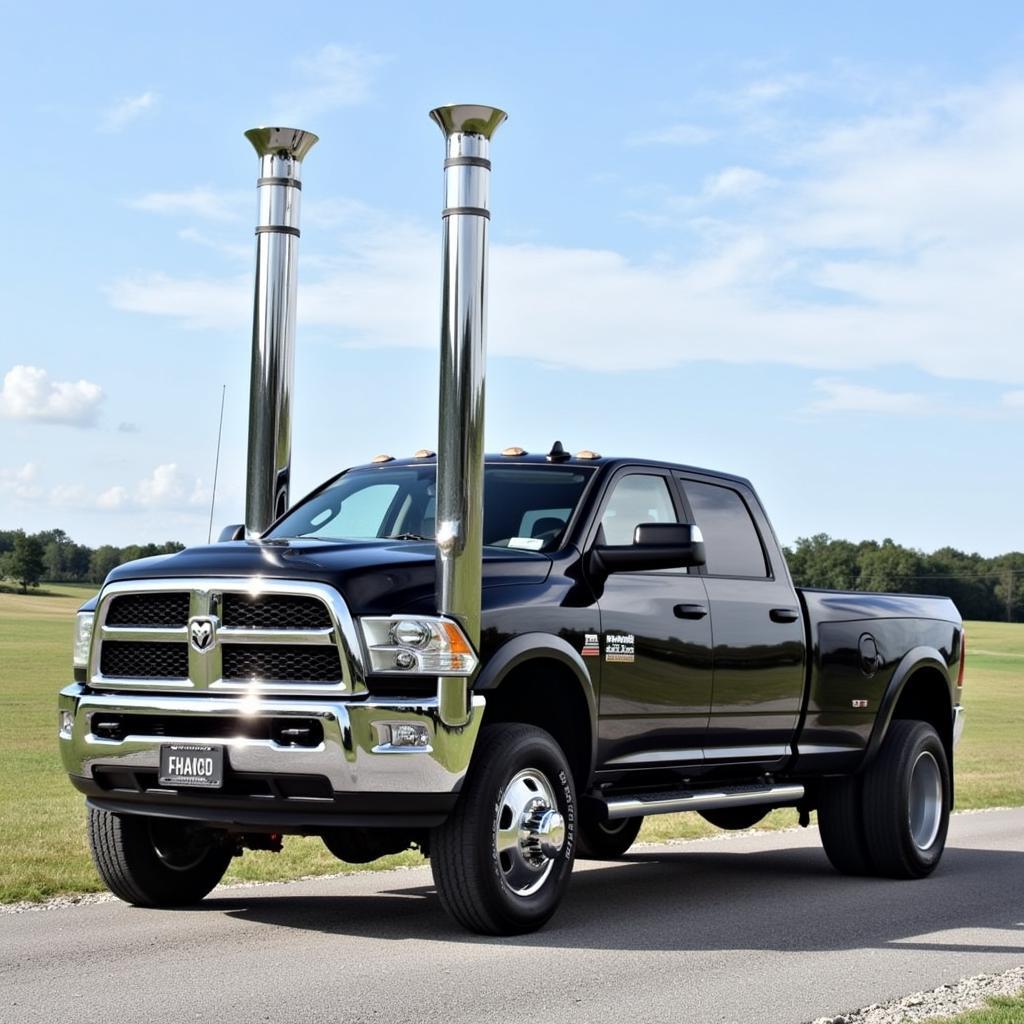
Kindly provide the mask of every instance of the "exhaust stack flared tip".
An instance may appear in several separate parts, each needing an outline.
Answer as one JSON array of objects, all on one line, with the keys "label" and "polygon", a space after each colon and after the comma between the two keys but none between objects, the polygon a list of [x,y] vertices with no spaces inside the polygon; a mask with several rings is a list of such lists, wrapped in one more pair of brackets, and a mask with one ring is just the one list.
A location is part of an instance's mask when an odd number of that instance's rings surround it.
[{"label": "exhaust stack flared tip", "polygon": [[430,116],[439,126],[447,137],[457,133],[481,135],[488,140],[492,138],[496,130],[508,117],[507,113],[499,108],[482,105],[468,104],[451,104],[438,107],[430,111]]},{"label": "exhaust stack flared tip", "polygon": [[318,136],[311,132],[285,127],[262,126],[248,130],[244,133],[260,157],[275,155],[289,157],[301,161],[319,140]]}]

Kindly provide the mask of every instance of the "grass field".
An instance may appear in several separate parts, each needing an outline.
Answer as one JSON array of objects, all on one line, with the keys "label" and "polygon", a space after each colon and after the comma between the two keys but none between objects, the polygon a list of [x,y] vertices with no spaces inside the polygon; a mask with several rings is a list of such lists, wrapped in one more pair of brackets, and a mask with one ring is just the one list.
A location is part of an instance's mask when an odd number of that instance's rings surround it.
[{"label": "grass field", "polygon": [[[92,867],[85,840],[83,799],[69,784],[61,767],[56,738],[55,693],[69,681],[74,610],[95,588],[45,584],[43,593],[24,595],[0,593],[0,820],[0,902],[42,899],[59,893],[96,891],[103,888]],[[1024,804],[1024,625],[970,622],[968,667],[964,701],[968,708],[967,729],[958,753],[958,808]],[[338,862],[316,838],[289,837],[281,854],[249,852],[234,861],[227,880],[269,880],[358,869]],[[718,831],[695,815],[667,815],[647,819],[640,840],[704,836]],[[794,811],[778,811],[766,818],[761,827],[782,827],[795,824]],[[383,859],[370,867],[421,863],[420,855],[411,852]]]},{"label": "grass field", "polygon": [[1002,996],[989,999],[986,1006],[952,1018],[934,1019],[931,1024],[1020,1024],[1024,1019],[1024,996]]}]

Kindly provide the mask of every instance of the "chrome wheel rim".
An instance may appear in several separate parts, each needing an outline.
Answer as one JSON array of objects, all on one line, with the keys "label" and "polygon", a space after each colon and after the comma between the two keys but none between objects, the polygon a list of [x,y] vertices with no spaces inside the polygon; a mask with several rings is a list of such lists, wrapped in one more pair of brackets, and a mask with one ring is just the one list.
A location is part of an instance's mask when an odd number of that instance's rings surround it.
[{"label": "chrome wheel rim", "polygon": [[943,790],[941,773],[937,760],[930,751],[922,751],[913,765],[910,780],[908,819],[912,840],[919,850],[926,851],[933,845],[940,829],[943,807]]},{"label": "chrome wheel rim", "polygon": [[537,892],[547,880],[564,845],[565,833],[564,819],[559,812],[554,789],[542,771],[530,768],[519,772],[506,785],[499,800],[495,832],[495,853],[504,884],[509,891],[519,897],[527,897]]}]

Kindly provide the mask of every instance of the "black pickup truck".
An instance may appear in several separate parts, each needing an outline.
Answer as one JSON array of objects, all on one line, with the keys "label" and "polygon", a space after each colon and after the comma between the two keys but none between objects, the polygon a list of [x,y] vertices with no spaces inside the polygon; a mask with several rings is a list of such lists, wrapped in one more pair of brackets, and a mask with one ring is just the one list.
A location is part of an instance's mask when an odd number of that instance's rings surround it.
[{"label": "black pickup truck", "polygon": [[[953,795],[953,753],[962,725],[963,628],[955,606],[944,598],[795,589],[770,523],[751,485],[743,478],[663,462],[567,453],[557,444],[547,456],[512,449],[486,458],[484,472],[482,618],[479,648],[435,604],[436,459],[430,451],[402,461],[384,457],[332,479],[284,514],[258,539],[233,540],[121,566],[79,615],[74,682],[59,697],[62,758],[73,782],[88,797],[90,838],[99,871],[114,893],[135,904],[175,906],[205,897],[242,847],[278,849],[282,833],[316,835],[342,860],[359,862],[416,845],[430,856],[441,901],[458,921],[477,932],[510,933],[535,929],[555,912],[576,857],[612,858],[628,850],[646,814],[693,810],[723,829],[748,828],[777,806],[816,812],[825,852],[840,872],[914,878],[932,872],[942,854]],[[467,719],[452,725],[440,704],[437,676],[467,678],[471,694]]]}]

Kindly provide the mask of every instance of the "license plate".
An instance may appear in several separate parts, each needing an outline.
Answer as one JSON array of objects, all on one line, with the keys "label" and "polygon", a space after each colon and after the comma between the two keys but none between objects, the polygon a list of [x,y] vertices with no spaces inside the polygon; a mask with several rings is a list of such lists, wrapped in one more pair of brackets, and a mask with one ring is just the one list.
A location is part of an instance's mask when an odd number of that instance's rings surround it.
[{"label": "license plate", "polygon": [[164,744],[160,749],[159,783],[164,786],[214,788],[221,788],[223,783],[224,747],[194,744]]}]

